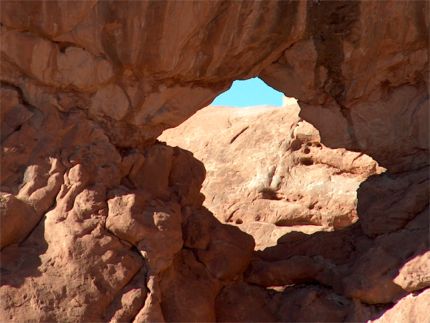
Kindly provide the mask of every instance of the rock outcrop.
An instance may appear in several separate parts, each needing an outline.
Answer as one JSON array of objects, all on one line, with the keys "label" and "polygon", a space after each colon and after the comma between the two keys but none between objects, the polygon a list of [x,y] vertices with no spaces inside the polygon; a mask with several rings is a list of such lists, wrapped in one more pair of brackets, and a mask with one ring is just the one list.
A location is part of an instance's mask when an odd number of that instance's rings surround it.
[{"label": "rock outcrop", "polygon": [[[360,321],[377,318],[394,304],[386,314],[387,320],[414,313],[412,318],[424,318],[428,281],[429,175],[428,170],[429,126],[428,92],[429,2],[221,1],[211,2],[147,1],[4,1],[0,3],[1,192],[1,257],[0,316],[2,321],[243,321],[255,320],[264,321]],[[204,206],[200,190],[205,174],[203,165],[188,152],[155,141],[163,130],[179,125],[229,86],[233,80],[259,76],[286,95],[299,99],[301,117],[318,128],[323,145],[333,148],[343,148],[368,154],[388,171],[365,181],[358,190],[357,223],[339,230],[309,234],[291,232],[279,238],[276,245],[255,253],[253,238],[232,225],[222,224]]]},{"label": "rock outcrop", "polygon": [[316,129],[298,116],[300,109],[293,99],[289,104],[281,108],[261,107],[236,109],[232,108],[209,107],[199,111],[185,122],[176,128],[165,131],[158,139],[172,146],[178,146],[193,152],[194,156],[203,162],[207,172],[202,191],[206,198],[204,204],[222,222],[236,224],[244,231],[253,236],[259,249],[275,245],[278,238],[293,230],[311,233],[318,231],[338,229],[349,226],[358,220],[356,192],[360,184],[368,177],[383,171],[369,156],[343,149],[331,149],[324,146]]}]

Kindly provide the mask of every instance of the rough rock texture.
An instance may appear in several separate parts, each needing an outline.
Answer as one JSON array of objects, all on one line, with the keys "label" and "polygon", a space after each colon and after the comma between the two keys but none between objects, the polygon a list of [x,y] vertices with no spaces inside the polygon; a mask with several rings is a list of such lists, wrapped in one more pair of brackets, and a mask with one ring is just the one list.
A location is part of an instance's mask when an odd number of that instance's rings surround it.
[{"label": "rough rock texture", "polygon": [[[103,125],[116,145],[132,147],[154,139],[167,127],[176,126],[198,109],[208,104],[221,90],[225,90],[233,79],[249,77],[256,74],[280,55],[283,50],[303,34],[306,4],[296,2],[236,2],[226,1],[202,3],[171,1],[173,2],[130,1],[126,4],[113,1],[85,1],[76,6],[73,1],[50,1],[26,2],[2,1],[1,17],[2,69],[5,80],[23,87],[29,83],[18,74],[23,74],[39,84],[49,86],[53,91],[52,103],[63,110],[79,107]],[[284,19],[284,11],[289,12],[298,19]]]},{"label": "rough rock texture", "polygon": [[[390,314],[414,298],[405,295],[428,288],[428,184],[428,92],[429,2],[373,1],[334,2],[316,1],[221,1],[213,2],[145,1],[2,1],[0,11],[1,184],[1,260],[0,321],[186,321],[281,320],[360,321],[375,318],[397,301]],[[233,226],[222,224],[202,205],[203,199],[199,191],[205,174],[202,164],[186,151],[155,142],[158,135],[166,128],[176,126],[209,103],[235,79],[258,76],[290,97],[298,97],[302,116],[319,130],[323,145],[363,152],[376,160],[387,172],[361,185],[358,194],[358,223],[338,231],[307,234],[294,232],[283,235],[275,246],[255,253],[253,238]],[[286,275],[279,275],[279,267],[292,264]],[[254,274],[267,266],[267,275]],[[307,306],[318,309],[313,317]],[[286,286],[266,286],[272,281]]]},{"label": "rough rock texture", "polygon": [[165,131],[159,139],[173,146],[177,146],[192,151],[195,157],[204,163],[207,172],[202,191],[206,198],[204,204],[209,209],[223,222],[238,224],[241,229],[253,235],[259,249],[274,245],[279,237],[293,230],[298,230],[310,233],[317,231],[337,229],[351,225],[358,220],[356,207],[357,203],[356,192],[359,185],[369,176],[384,171],[369,156],[340,149],[330,149],[321,144],[318,130],[298,116],[300,109],[293,99],[283,108],[258,107],[241,109],[209,107],[200,111],[178,127]]},{"label": "rough rock texture", "polygon": [[415,323],[428,321],[428,310],[430,307],[430,291],[427,290],[417,295],[412,294],[406,297],[399,302],[392,308],[384,313],[384,315],[378,319],[374,321],[379,323],[400,322],[411,322]]},{"label": "rough rock texture", "polygon": [[[85,117],[81,111],[65,114],[42,107],[19,130],[12,133],[3,141],[2,168],[2,190],[9,193],[2,196],[2,235],[1,316],[3,320],[86,321],[145,319],[152,320],[173,319],[207,321],[214,317],[214,309],[200,297],[194,300],[203,305],[201,313],[177,313],[185,308],[170,300],[173,294],[163,295],[175,287],[180,289],[183,282],[193,281],[195,275],[207,275],[202,284],[210,284],[208,292],[214,300],[217,289],[211,285],[222,287],[221,281],[229,281],[245,270],[250,260],[254,245],[253,239],[234,227],[223,225],[213,218],[201,205],[203,199],[199,190],[204,177],[204,167],[189,152],[161,144],[152,145],[143,150],[118,150],[109,140],[99,126]],[[184,277],[177,266],[198,265]],[[161,301],[166,299],[169,304],[160,308]],[[183,292],[193,293],[197,286]]]}]

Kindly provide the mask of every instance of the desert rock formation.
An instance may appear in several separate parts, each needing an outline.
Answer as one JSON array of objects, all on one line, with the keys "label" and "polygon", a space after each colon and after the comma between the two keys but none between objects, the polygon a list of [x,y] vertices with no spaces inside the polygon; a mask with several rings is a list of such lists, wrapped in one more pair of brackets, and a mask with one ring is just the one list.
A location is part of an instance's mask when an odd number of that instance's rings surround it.
[{"label": "desert rock formation", "polygon": [[220,107],[209,107],[201,110],[179,126],[165,131],[158,139],[172,146],[177,146],[190,151],[205,164],[206,176],[201,192],[206,196],[204,204],[220,221],[239,225],[241,229],[253,236],[259,249],[274,245],[279,237],[291,231],[302,231],[308,233],[325,230],[341,229],[358,221],[356,192],[361,182],[371,175],[383,172],[376,162],[366,155],[341,149],[330,149],[321,144],[319,133],[313,126],[299,117],[300,106],[293,102],[281,108],[271,107],[228,108]]},{"label": "desert rock formation", "polygon": [[[2,1],[0,5],[1,131],[1,258],[0,317],[2,321],[136,321],[357,321],[413,314],[416,319],[423,317],[429,284],[429,249],[428,92],[429,2],[373,1],[335,2],[313,1],[240,1],[194,2],[166,1],[57,1]],[[357,223],[339,230],[309,234],[293,232],[278,238],[277,245],[255,252],[253,238],[236,227],[220,223],[204,206],[200,190],[205,174],[204,166],[191,153],[155,141],[163,130],[179,125],[229,86],[233,80],[259,76],[286,95],[298,98],[301,109],[300,116],[318,129],[324,146],[353,150],[369,155],[388,171],[365,180],[358,189]]]}]

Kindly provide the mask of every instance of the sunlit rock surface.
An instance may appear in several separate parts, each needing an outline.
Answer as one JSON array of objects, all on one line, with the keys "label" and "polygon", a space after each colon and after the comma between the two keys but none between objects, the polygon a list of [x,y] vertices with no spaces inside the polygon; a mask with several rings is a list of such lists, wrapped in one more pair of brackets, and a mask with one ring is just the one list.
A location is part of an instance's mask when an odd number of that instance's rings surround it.
[{"label": "sunlit rock surface", "polygon": [[384,171],[369,156],[343,149],[331,149],[324,146],[316,129],[298,116],[300,109],[293,99],[284,107],[260,107],[238,108],[208,107],[198,112],[179,127],[165,131],[158,139],[172,146],[178,146],[193,152],[194,156],[203,162],[207,172],[202,191],[206,198],[204,204],[221,221],[239,225],[241,229],[253,235],[259,249],[275,245],[278,238],[291,231],[303,231],[310,234],[316,231],[338,229],[349,226],[358,220],[356,207],[357,203],[356,192],[360,184],[369,176]]},{"label": "sunlit rock surface", "polygon": [[[1,148],[1,255],[0,321],[22,322],[27,321],[250,321],[364,321],[380,317],[387,310],[400,320],[409,315],[403,304],[419,300],[428,288],[427,264],[428,240],[428,78],[429,2],[372,1],[335,2],[315,1],[126,1],[2,1],[0,10]],[[221,223],[204,206],[200,189],[206,173],[202,164],[187,151],[155,142],[163,130],[176,126],[207,105],[234,80],[259,76],[273,87],[299,100],[301,117],[319,129],[322,146],[347,149],[367,154],[388,171],[361,184],[357,194],[358,222],[335,231],[309,234],[298,232],[284,233],[274,246],[255,252],[253,237],[233,226]]]}]

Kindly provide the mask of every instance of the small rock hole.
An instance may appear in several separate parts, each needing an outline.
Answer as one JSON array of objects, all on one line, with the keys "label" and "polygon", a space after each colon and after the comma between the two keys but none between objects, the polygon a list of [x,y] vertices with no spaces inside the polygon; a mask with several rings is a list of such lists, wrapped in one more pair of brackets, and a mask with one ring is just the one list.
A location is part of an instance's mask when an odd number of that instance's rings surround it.
[{"label": "small rock hole", "polygon": [[69,42],[59,42],[57,43],[59,51],[64,54],[66,52],[67,48],[72,47],[73,45],[73,43]]},{"label": "small rock hole", "polygon": [[236,219],[235,223],[239,225],[243,223],[244,222],[240,219]]},{"label": "small rock hole", "polygon": [[291,142],[290,147],[291,151],[296,151],[300,149],[302,145],[302,142],[300,140],[296,139]]},{"label": "small rock hole", "polygon": [[303,152],[305,153],[303,154],[309,154],[310,153],[310,149],[309,148],[305,148]]},{"label": "small rock hole", "polygon": [[260,190],[261,197],[262,199],[275,200],[280,200],[280,198],[279,198],[274,190],[270,188],[264,188]]},{"label": "small rock hole", "polygon": [[307,166],[313,165],[313,160],[310,158],[301,158],[300,161],[301,164]]}]

